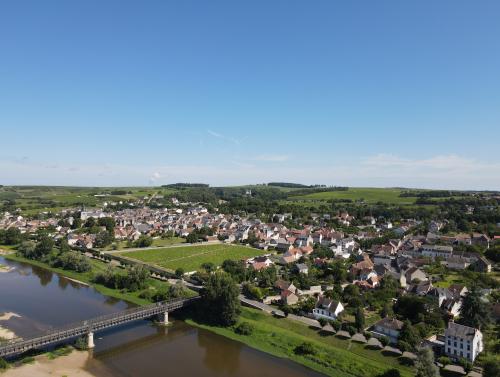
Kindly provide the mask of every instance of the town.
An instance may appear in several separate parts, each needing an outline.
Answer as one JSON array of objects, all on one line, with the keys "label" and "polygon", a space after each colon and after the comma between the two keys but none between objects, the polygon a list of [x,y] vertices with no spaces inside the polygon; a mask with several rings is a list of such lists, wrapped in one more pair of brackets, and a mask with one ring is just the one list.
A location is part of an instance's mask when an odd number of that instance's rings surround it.
[{"label": "town", "polygon": [[[186,184],[174,192],[161,188],[144,196],[126,200],[115,200],[111,194],[92,194],[100,198],[100,204],[91,208],[82,205],[26,214],[11,201],[5,201],[0,220],[0,244],[23,260],[35,260],[68,270],[83,271],[92,269],[90,261],[109,264],[116,270],[141,267],[157,282],[168,282],[179,289],[170,289],[168,297],[189,296],[190,289],[202,289],[213,274],[226,273],[238,287],[240,303],[277,320],[290,320],[308,326],[323,337],[332,338],[379,353],[393,368],[385,373],[403,373],[411,365],[440,368],[443,375],[494,376],[498,371],[500,300],[498,264],[500,260],[500,196],[494,193],[459,193],[435,191],[400,191],[399,197],[417,196],[417,206],[398,206],[380,201],[370,204],[363,200],[334,200],[311,204],[310,208],[296,202],[281,204],[273,198],[270,203],[263,203],[259,198],[271,195],[283,196],[274,185],[223,191]],[[124,290],[137,291],[137,297],[153,302],[166,298],[165,294],[147,292],[147,283],[121,285]],[[349,188],[314,187],[301,190],[303,195],[349,192]],[[318,358],[314,343],[304,342],[293,351],[297,354]],[[253,332],[251,323],[240,320],[234,331],[242,335]],[[109,286],[109,276],[99,275],[101,280],[94,278],[94,282]],[[69,254],[65,257],[52,255],[63,251]],[[241,207],[242,199],[253,212]],[[329,360],[323,360],[327,367],[336,365]]]}]

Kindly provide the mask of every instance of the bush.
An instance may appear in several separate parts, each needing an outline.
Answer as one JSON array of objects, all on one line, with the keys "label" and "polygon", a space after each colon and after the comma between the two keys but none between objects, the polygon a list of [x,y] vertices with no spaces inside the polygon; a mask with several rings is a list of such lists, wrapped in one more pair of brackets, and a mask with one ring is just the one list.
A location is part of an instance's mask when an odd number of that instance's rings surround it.
[{"label": "bush", "polygon": [[438,362],[444,366],[445,366],[451,363],[451,362],[450,358],[449,358],[445,356],[441,356],[438,360]]},{"label": "bush", "polygon": [[341,326],[341,322],[337,320],[332,320],[334,321],[330,321],[331,326],[337,331],[340,330]]},{"label": "bush", "polygon": [[387,346],[390,342],[389,338],[384,336],[384,337],[379,338],[379,340],[383,346]]},{"label": "bush", "polygon": [[8,364],[4,359],[0,357],[0,370],[5,370],[7,369],[9,365]]},{"label": "bush", "polygon": [[88,349],[88,345],[86,340],[84,337],[80,337],[76,340],[75,344],[75,348],[76,348],[79,350],[86,350]]},{"label": "bush", "polygon": [[328,322],[329,321],[325,318],[319,318],[318,321],[323,328]]},{"label": "bush", "polygon": [[464,358],[461,358],[459,361],[459,363],[464,369],[467,373],[471,371],[473,366],[471,362]]},{"label": "bush", "polygon": [[251,324],[247,322],[243,322],[236,326],[236,327],[234,331],[238,334],[247,336],[252,334],[254,330],[254,326]]},{"label": "bush", "polygon": [[312,344],[307,342],[304,342],[299,345],[295,347],[294,352],[295,354],[300,355],[312,355],[316,354],[316,350]]},{"label": "bush", "polygon": [[397,344],[398,348],[403,352],[408,351],[408,352],[413,351],[413,347],[408,343],[400,340]]},{"label": "bush", "polygon": [[401,375],[399,370],[394,368],[388,370],[383,373],[380,374],[376,377],[400,377]]},{"label": "bush", "polygon": [[180,279],[181,278],[182,278],[185,272],[184,269],[179,267],[175,271],[175,276]]},{"label": "bush", "polygon": [[500,367],[499,363],[496,362],[491,360],[492,361],[488,361],[484,364],[483,373],[483,377],[496,377],[500,376]]}]

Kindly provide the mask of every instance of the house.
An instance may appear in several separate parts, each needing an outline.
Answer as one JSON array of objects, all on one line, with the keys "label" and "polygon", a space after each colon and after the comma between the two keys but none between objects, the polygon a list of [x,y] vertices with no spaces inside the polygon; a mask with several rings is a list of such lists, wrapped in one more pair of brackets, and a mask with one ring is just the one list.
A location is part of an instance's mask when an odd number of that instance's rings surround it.
[{"label": "house", "polygon": [[308,266],[306,264],[302,263],[296,265],[298,272],[307,275],[308,273]]},{"label": "house", "polygon": [[474,269],[479,272],[490,273],[492,268],[492,264],[486,258],[482,256],[478,256],[477,260],[474,264]]},{"label": "house", "polygon": [[406,282],[410,283],[414,281],[415,280],[417,280],[421,282],[427,281],[428,279],[427,275],[423,271],[416,267],[412,267],[405,271],[404,275],[406,279]]},{"label": "house", "polygon": [[396,344],[398,340],[401,331],[403,327],[403,322],[393,318],[386,317],[375,323],[371,332],[375,338],[388,337],[391,343]]},{"label": "house", "polygon": [[458,360],[463,357],[473,363],[478,355],[483,349],[483,336],[480,330],[470,327],[458,324],[450,321],[448,327],[445,331],[445,346],[444,350],[446,355],[454,360]]},{"label": "house", "polygon": [[318,297],[315,308],[313,310],[313,314],[316,319],[323,318],[330,320],[335,320],[342,311],[344,311],[344,306],[340,302],[321,295]]},{"label": "house", "polygon": [[288,305],[292,305],[296,304],[299,300],[299,297],[293,292],[289,290],[283,290],[281,293],[281,300],[284,304]]},{"label": "house", "polygon": [[490,244],[490,239],[487,235],[479,233],[473,233],[472,238],[472,244],[475,245],[483,246],[484,247],[489,248]]},{"label": "house", "polygon": [[438,257],[443,258],[447,258],[451,256],[453,252],[453,247],[449,246],[437,245],[423,245],[420,249],[421,255],[427,257],[436,258]]}]

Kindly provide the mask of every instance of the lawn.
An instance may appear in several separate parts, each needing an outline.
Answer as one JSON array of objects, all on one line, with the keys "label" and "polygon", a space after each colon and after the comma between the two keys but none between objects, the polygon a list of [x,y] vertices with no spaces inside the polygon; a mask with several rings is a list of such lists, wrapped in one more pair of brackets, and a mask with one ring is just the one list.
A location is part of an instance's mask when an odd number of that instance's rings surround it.
[{"label": "lawn", "polygon": [[[187,319],[188,323],[201,327],[227,337],[244,343],[252,347],[279,357],[287,358],[330,376],[339,377],[374,377],[391,368],[399,369],[403,377],[413,376],[412,370],[402,365],[396,357],[385,356],[379,351],[367,349],[364,345],[346,340],[342,340],[332,335],[322,335],[303,324],[287,319],[278,319],[251,308],[243,308],[239,322],[249,322],[254,328],[252,335],[246,336],[236,334],[232,328],[214,327],[198,323],[191,319]],[[316,354],[307,356],[297,355],[294,351],[295,347],[304,342],[312,343],[316,350]]]},{"label": "lawn", "polygon": [[374,203],[381,202],[389,204],[411,205],[415,203],[415,197],[400,197],[402,190],[390,188],[350,188],[346,191],[333,191],[321,192],[298,196],[290,196],[288,200],[318,200],[341,199],[347,199],[355,201],[359,200],[363,200],[367,203]]},{"label": "lawn", "polygon": [[121,255],[172,270],[179,268],[183,268],[186,272],[198,270],[203,263],[212,263],[217,266],[221,265],[223,261],[228,259],[235,260],[239,260],[260,255],[264,252],[254,248],[235,245],[215,244],[213,245],[196,245],[134,251],[120,253]]}]

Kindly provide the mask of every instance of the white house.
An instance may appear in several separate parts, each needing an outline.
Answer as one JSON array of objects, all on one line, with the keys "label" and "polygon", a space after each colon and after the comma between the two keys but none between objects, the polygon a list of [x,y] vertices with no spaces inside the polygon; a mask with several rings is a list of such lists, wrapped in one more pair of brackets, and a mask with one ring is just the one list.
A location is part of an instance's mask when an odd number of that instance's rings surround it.
[{"label": "white house", "polygon": [[483,349],[483,336],[480,330],[470,327],[458,324],[453,322],[449,322],[448,327],[445,331],[445,354],[456,361],[461,358],[465,358],[473,363],[478,355]]},{"label": "white house", "polygon": [[319,296],[317,301],[316,306],[313,310],[313,314],[316,319],[323,318],[330,320],[335,320],[338,316],[344,309],[343,305],[339,302],[326,297],[321,295]]},{"label": "white house", "polygon": [[388,337],[393,344],[397,343],[400,333],[403,327],[403,322],[393,318],[386,317],[375,323],[371,331],[375,338],[379,338],[384,337]]}]

